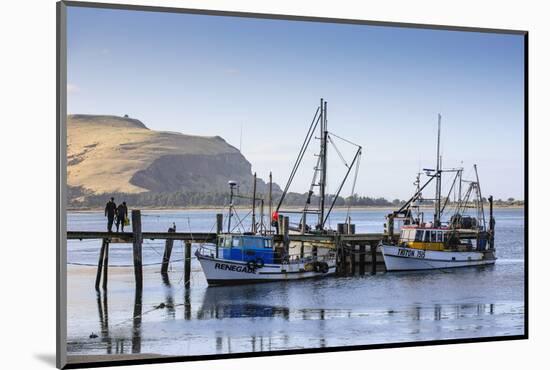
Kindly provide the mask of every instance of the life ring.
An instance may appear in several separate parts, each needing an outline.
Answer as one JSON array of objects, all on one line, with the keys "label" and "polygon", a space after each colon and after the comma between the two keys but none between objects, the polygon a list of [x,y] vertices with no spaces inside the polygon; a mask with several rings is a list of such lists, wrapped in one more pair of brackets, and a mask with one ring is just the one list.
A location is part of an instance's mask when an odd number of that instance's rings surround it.
[{"label": "life ring", "polygon": [[249,260],[246,265],[247,265],[248,269],[253,270],[255,270],[256,266],[256,264],[254,260]]},{"label": "life ring", "polygon": [[264,267],[264,260],[260,257],[258,257],[255,261],[255,266],[256,268],[260,268]]}]

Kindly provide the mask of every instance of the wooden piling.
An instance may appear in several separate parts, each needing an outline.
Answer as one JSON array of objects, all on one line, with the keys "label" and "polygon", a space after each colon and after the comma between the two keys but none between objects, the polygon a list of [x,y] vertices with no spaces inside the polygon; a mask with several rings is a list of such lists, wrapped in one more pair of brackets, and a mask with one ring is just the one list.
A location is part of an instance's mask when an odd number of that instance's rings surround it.
[{"label": "wooden piling", "polygon": [[361,276],[365,274],[365,258],[366,250],[365,245],[360,245],[359,248],[359,273]]},{"label": "wooden piling", "polygon": [[223,214],[219,213],[220,214],[216,214],[216,226],[217,224],[216,230],[217,234],[221,234],[222,233],[223,225]]},{"label": "wooden piling", "polygon": [[371,259],[371,272],[373,275],[376,274],[377,270],[377,246],[375,243],[371,243],[370,245]]},{"label": "wooden piling", "polygon": [[344,276],[348,275],[349,267],[348,263],[349,249],[348,251],[349,246],[347,244],[343,243],[342,246],[342,275]]},{"label": "wooden piling", "polygon": [[[165,247],[164,251],[162,264],[161,271],[162,274],[166,274],[168,271],[174,241],[171,239],[166,239],[165,243]],[[172,233],[175,232],[175,228],[170,227],[167,231]]]},{"label": "wooden piling", "polygon": [[104,259],[104,255],[106,247],[107,240],[103,238],[98,263],[98,268],[96,277],[95,286],[96,291],[99,291],[103,265]]},{"label": "wooden piling", "polygon": [[133,255],[134,269],[136,285],[136,290],[142,290],[143,286],[143,277],[142,254],[142,237],[141,218],[141,214],[140,210],[132,210],[131,214],[132,220],[133,244]]},{"label": "wooden piling", "polygon": [[109,251],[109,243],[107,240],[105,243],[104,259],[103,266],[103,281],[102,286],[104,291],[108,290],[107,289],[108,277],[108,271]]},{"label": "wooden piling", "polygon": [[355,275],[356,271],[356,256],[357,250],[355,245],[352,246],[352,251],[350,256],[351,262],[351,275]]},{"label": "wooden piling", "polygon": [[[217,229],[216,227],[217,233],[218,235],[222,233],[223,225],[223,214],[216,214],[216,221]],[[219,246],[217,241],[216,243],[216,253],[215,255],[217,259],[219,255]]]},{"label": "wooden piling", "polygon": [[344,248],[344,244],[341,242],[339,237],[337,236],[335,240],[337,251],[337,272],[340,276],[345,274],[345,261]]},{"label": "wooden piling", "polygon": [[132,353],[141,353],[141,337],[142,311],[142,289],[136,289],[135,295],[133,316],[132,335]]},{"label": "wooden piling", "polygon": [[283,219],[283,238],[286,256],[289,252],[289,217],[287,216],[286,215]]},{"label": "wooden piling", "polygon": [[185,249],[184,274],[185,288],[189,288],[190,287],[191,267],[191,242],[186,240],[185,245]]}]

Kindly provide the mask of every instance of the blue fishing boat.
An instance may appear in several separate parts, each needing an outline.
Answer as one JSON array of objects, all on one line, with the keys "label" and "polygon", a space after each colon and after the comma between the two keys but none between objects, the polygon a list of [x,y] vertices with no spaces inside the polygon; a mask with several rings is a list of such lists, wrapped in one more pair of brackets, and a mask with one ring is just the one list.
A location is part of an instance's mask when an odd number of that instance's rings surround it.
[{"label": "blue fishing boat", "polygon": [[[209,285],[238,284],[326,277],[336,273],[336,245],[324,242],[301,242],[297,245],[290,242],[289,233],[324,235],[333,232],[326,226],[330,214],[349,174],[355,167],[354,190],[362,147],[330,133],[327,128],[327,104],[321,98],[321,104],[317,109],[286,185],[275,208],[272,204],[272,179],[270,173],[268,206],[270,218],[268,223],[264,222],[264,200],[256,196],[256,175],[254,174],[254,189],[251,197],[238,194],[238,183],[229,180],[230,198],[226,233],[218,233],[216,245],[203,245],[197,250],[196,254]],[[316,154],[317,162],[311,186],[303,209],[282,210],[283,203],[309,144],[317,131],[320,135],[315,138],[320,140],[320,152]],[[334,142],[336,138],[344,140],[357,148],[352,163],[344,162],[347,171],[335,194],[326,197],[327,171],[327,147],[329,143],[334,146],[339,156],[343,159]],[[244,223],[239,217],[233,203],[234,198],[248,199],[252,202],[251,231],[235,233],[234,229]],[[296,224],[290,224],[288,214],[298,214],[301,220]],[[313,202],[314,188],[319,188],[317,202]],[[309,225],[307,215],[313,215],[309,221],[314,220],[314,225]],[[237,217],[236,226],[232,224],[232,217]],[[256,216],[256,208],[260,208],[260,217]]]}]

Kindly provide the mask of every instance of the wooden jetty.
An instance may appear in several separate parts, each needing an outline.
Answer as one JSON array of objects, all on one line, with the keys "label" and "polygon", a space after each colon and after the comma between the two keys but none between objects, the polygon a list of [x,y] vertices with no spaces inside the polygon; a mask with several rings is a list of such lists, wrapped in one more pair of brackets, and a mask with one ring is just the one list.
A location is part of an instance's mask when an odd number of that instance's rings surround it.
[{"label": "wooden jetty", "polygon": [[[98,263],[98,267],[95,284],[95,288],[99,291],[101,286],[103,290],[107,290],[109,254],[109,244],[114,243],[125,243],[132,244],[135,281],[137,290],[143,290],[143,274],[142,245],[144,240],[165,240],[165,248],[161,264],[161,273],[167,274],[174,240],[183,241],[185,245],[184,260],[184,277],[185,287],[190,287],[191,257],[191,249],[192,243],[216,243],[218,234],[222,232],[223,217],[220,213],[216,215],[217,232],[176,232],[175,228],[171,228],[166,232],[143,232],[141,226],[141,210],[133,210],[131,214],[132,224],[132,232],[78,231],[67,231],[67,240],[88,240],[93,239],[102,240]],[[383,233],[355,233],[355,225],[338,224],[338,230],[332,233],[322,234],[295,234],[289,233],[288,227],[282,227],[281,234],[274,235],[274,243],[288,244],[293,242],[312,243],[326,243],[336,249],[338,254],[338,275],[343,276],[359,274],[363,275],[367,272],[374,274],[379,271],[385,271],[383,257],[377,249],[378,242],[390,236]],[[288,217],[281,217],[284,225],[288,225]]]}]

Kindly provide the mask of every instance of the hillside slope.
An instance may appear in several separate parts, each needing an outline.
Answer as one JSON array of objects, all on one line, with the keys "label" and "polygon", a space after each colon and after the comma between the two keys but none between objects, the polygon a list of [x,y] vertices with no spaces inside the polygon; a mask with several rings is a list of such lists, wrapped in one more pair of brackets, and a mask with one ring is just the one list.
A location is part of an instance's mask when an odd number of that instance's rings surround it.
[{"label": "hillside slope", "polygon": [[[79,194],[96,195],[114,193],[136,194],[148,192],[159,193],[182,192],[207,193],[228,191],[227,180],[238,181],[242,192],[250,191],[252,183],[251,165],[239,151],[219,137],[207,137],[187,135],[171,132],[162,132],[151,130],[138,120],[126,117],[91,115],[68,115],[67,159],[68,186],[79,190]],[[266,183],[259,179],[258,192],[266,191]],[[274,184],[274,191],[280,191],[278,186]]]}]

